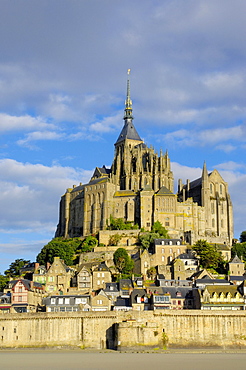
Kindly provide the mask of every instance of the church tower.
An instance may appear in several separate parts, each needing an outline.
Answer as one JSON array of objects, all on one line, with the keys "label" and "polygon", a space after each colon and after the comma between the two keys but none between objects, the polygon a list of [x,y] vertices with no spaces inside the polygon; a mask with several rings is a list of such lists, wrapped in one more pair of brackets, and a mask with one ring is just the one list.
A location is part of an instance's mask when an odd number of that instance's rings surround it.
[{"label": "church tower", "polygon": [[127,90],[126,98],[125,102],[124,119],[124,125],[117,140],[115,144],[115,156],[114,161],[112,167],[112,178],[115,184],[119,186],[121,190],[129,189],[130,176],[131,156],[131,151],[133,147],[143,142],[136,130],[133,123],[132,106],[132,101],[130,95],[130,69],[128,69]]},{"label": "church tower", "polygon": [[115,144],[115,155],[111,170],[111,177],[114,184],[119,186],[120,190],[129,190],[138,191],[147,186],[157,192],[163,186],[173,192],[173,175],[171,169],[169,157],[167,151],[164,155],[161,150],[160,156],[155,152],[153,147],[148,148],[147,146],[140,137],[136,130],[133,123],[132,106],[132,101],[130,95],[130,70],[128,70],[127,89],[127,93],[125,102],[124,125],[118,138]]}]

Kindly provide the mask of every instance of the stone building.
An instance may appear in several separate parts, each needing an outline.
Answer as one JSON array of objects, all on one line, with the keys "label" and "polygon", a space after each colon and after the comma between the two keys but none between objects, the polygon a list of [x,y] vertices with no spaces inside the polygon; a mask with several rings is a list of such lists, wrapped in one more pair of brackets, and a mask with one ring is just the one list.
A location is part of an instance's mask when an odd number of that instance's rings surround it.
[{"label": "stone building", "polygon": [[158,154],[152,146],[148,147],[140,137],[133,123],[132,106],[130,95],[130,81],[128,77],[127,86],[127,94],[125,104],[124,125],[115,144],[115,152],[111,168],[97,167],[89,183],[67,189],[66,193],[61,197],[59,223],[57,227],[56,236],[69,237],[85,236],[106,229],[111,216],[133,222],[146,230],[150,230],[155,221],[160,221],[167,230],[171,238],[183,239],[187,243],[192,244],[198,240],[203,238],[211,242],[231,245],[233,234],[233,222],[232,205],[227,184],[216,170],[209,174],[204,164],[201,178],[183,184],[179,179],[178,194],[174,194],[174,180],[169,156],[167,152]]}]

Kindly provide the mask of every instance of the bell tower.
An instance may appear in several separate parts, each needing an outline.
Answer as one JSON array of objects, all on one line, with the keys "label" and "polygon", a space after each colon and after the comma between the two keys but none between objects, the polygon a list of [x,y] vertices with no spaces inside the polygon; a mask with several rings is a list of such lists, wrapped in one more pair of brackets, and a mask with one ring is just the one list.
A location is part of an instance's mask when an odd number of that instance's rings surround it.
[{"label": "bell tower", "polygon": [[143,142],[136,130],[133,123],[132,106],[132,101],[130,95],[130,69],[128,69],[127,87],[127,91],[125,103],[124,118],[124,125],[117,140],[115,144],[115,155],[112,167],[112,178],[115,184],[120,186],[120,190],[125,190],[129,189],[130,175],[130,170],[132,158],[131,154],[132,148],[139,144]]}]

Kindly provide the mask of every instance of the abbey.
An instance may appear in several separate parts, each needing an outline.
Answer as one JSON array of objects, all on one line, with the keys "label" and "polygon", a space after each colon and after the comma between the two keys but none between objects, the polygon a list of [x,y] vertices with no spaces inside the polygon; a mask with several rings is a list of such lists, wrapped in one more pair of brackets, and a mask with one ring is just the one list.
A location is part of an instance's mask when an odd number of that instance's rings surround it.
[{"label": "abbey", "polygon": [[167,152],[158,154],[153,147],[148,147],[139,136],[133,123],[132,106],[130,95],[130,81],[128,77],[127,86],[127,94],[125,104],[124,125],[115,144],[115,153],[111,168],[97,167],[89,183],[69,188],[61,198],[59,223],[57,227],[56,236],[69,237],[85,236],[106,229],[109,222],[110,216],[132,222],[149,231],[154,222],[158,220],[168,231],[170,238],[180,238],[191,245],[200,239],[205,239],[212,243],[220,243],[231,245],[233,234],[233,218],[232,205],[227,184],[216,169],[208,174],[205,162],[201,177],[193,181],[188,180],[185,185],[179,179],[178,193],[174,195],[174,183],[169,156]]}]

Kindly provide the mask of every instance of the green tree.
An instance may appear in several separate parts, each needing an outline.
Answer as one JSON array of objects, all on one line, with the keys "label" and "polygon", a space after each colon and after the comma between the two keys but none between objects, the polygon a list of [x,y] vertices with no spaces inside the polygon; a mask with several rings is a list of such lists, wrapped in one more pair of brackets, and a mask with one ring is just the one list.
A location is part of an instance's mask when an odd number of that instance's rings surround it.
[{"label": "green tree", "polygon": [[242,231],[240,235],[240,242],[242,243],[246,242],[246,231]]},{"label": "green tree", "polygon": [[134,262],[129,256],[127,252],[124,248],[118,248],[114,253],[113,258],[115,265],[119,272],[127,275],[131,273],[134,267]]},{"label": "green tree", "polygon": [[115,235],[111,235],[109,239],[109,245],[112,246],[117,246],[122,237],[122,236],[118,234],[113,234]]},{"label": "green tree", "polygon": [[0,291],[1,293],[9,280],[9,278],[10,277],[6,276],[0,274]]},{"label": "green tree", "polygon": [[17,277],[21,274],[19,274],[19,270],[25,265],[28,263],[30,263],[30,260],[18,259],[15,260],[15,261],[10,264],[8,269],[4,272],[5,275],[9,277]]},{"label": "green tree", "polygon": [[245,262],[246,260],[246,242],[242,242],[244,243],[240,243],[234,244],[231,250],[232,257],[234,257],[236,255],[240,258],[244,260]]},{"label": "green tree", "polygon": [[125,230],[138,229],[139,227],[136,223],[136,225],[131,222],[127,221],[126,222],[121,218],[115,218],[111,216],[110,217],[110,225],[106,228],[109,230]]},{"label": "green tree", "polygon": [[200,263],[202,267],[206,269],[209,268],[217,270],[219,266],[221,268],[225,263],[225,262],[220,251],[217,250],[216,246],[211,245],[205,240],[198,240],[195,245],[193,245],[192,249],[196,251],[200,258]]},{"label": "green tree", "polygon": [[[93,236],[89,235],[91,236],[87,236],[85,240],[83,242],[81,247],[81,251],[82,253],[85,252],[90,252],[97,246],[98,242],[97,238]],[[77,249],[77,253],[79,250],[80,249]]]},{"label": "green tree", "polygon": [[159,234],[159,237],[167,239],[169,238],[168,233],[168,232],[165,228],[161,223],[160,221],[156,221],[152,226],[151,231],[153,233]]},{"label": "green tree", "polygon": [[156,276],[157,272],[155,267],[151,266],[153,267],[151,267],[147,270],[147,274],[149,278],[153,280]]},{"label": "green tree", "polygon": [[148,232],[149,233],[140,234],[138,238],[140,244],[142,249],[148,249],[153,245],[154,241],[154,239],[156,239],[160,238],[160,235],[156,233]]},{"label": "green tree", "polygon": [[41,252],[37,255],[37,260],[40,264],[53,263],[54,259],[55,256],[59,257],[64,260],[65,264],[70,265],[74,264],[73,263],[74,256],[77,249],[81,248],[82,242],[82,240],[78,238],[74,238],[68,239],[62,238],[58,237],[60,238],[55,238],[42,248]]}]

